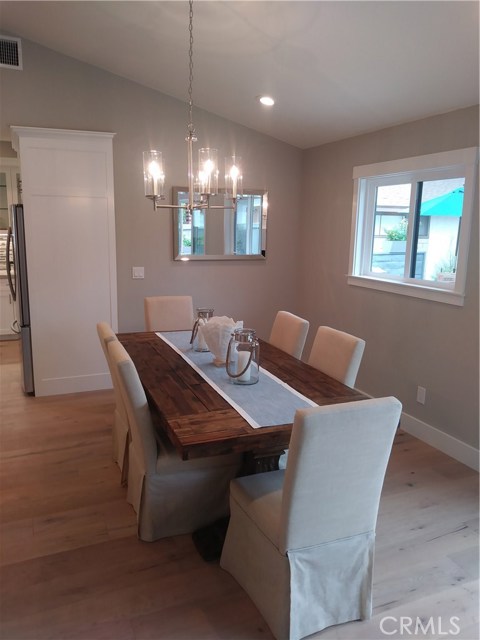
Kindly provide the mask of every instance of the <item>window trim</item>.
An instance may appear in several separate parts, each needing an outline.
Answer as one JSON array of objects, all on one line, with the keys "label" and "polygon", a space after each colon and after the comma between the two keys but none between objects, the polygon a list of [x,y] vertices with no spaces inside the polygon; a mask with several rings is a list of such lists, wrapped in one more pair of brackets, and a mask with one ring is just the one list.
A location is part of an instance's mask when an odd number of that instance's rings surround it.
[{"label": "window trim", "polygon": [[[476,172],[475,168],[478,162],[478,147],[463,149],[355,167],[353,171],[354,189],[352,211],[349,268],[347,279],[349,285],[357,286],[460,306],[464,304],[471,224],[473,215]],[[383,183],[392,184],[411,179],[414,174],[421,174],[425,180],[453,177],[455,173],[465,177],[465,186],[462,219],[459,237],[458,261],[454,283],[422,281],[412,278],[402,277],[394,278],[390,275],[371,274],[365,266],[368,254],[365,248],[373,237],[374,215],[368,215],[368,211],[373,211],[372,203],[367,201],[367,193],[373,191],[369,185]]]}]

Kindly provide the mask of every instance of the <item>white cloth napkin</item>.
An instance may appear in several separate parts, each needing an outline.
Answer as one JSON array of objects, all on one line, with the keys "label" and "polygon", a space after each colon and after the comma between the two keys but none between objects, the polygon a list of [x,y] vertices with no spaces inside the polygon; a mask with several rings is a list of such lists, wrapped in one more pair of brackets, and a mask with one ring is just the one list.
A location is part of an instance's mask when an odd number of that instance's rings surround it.
[{"label": "white cloth napkin", "polygon": [[234,330],[243,328],[243,321],[236,321],[226,316],[213,316],[203,325],[198,328],[199,333],[206,343],[210,351],[214,357],[214,364],[217,366],[222,366],[225,364],[228,345]]}]

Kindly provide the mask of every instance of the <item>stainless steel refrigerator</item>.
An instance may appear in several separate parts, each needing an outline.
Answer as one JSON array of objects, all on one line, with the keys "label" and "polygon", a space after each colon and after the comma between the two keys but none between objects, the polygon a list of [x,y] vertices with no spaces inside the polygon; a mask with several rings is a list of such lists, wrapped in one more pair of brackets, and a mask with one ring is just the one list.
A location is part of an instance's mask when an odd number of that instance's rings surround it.
[{"label": "stainless steel refrigerator", "polygon": [[23,379],[23,388],[26,393],[34,394],[34,384],[29,302],[25,234],[23,205],[11,205],[10,226],[8,230],[6,254],[7,277],[12,297],[14,301],[16,310],[16,319],[14,329],[20,335],[21,347]]}]

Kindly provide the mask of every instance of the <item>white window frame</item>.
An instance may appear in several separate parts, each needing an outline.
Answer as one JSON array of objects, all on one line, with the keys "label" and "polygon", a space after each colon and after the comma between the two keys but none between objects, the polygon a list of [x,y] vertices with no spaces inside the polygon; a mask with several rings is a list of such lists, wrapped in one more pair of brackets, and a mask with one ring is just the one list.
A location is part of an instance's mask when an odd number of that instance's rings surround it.
[{"label": "white window frame", "polygon": [[[353,171],[354,189],[349,268],[347,280],[348,284],[460,306],[464,304],[469,243],[474,204],[476,169],[478,161],[478,147],[464,149],[355,167]],[[465,185],[462,216],[462,223],[460,227],[458,256],[455,283],[435,282],[388,274],[378,274],[370,271],[375,213],[374,195],[377,186],[412,182],[453,178],[465,177]],[[409,262],[412,249],[413,225],[409,225],[407,235],[406,262]],[[410,211],[414,210],[415,189],[412,189]]]}]

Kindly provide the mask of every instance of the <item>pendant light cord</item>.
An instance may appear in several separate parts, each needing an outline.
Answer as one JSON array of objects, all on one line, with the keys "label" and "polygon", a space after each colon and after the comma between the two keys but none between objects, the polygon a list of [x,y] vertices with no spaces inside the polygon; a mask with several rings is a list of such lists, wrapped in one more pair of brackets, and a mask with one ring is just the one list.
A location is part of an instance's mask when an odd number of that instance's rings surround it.
[{"label": "pendant light cord", "polygon": [[195,135],[195,130],[193,124],[193,100],[192,96],[193,92],[193,21],[193,0],[189,0],[189,85],[188,89],[189,107],[189,118],[188,129],[190,137],[193,139]]}]

